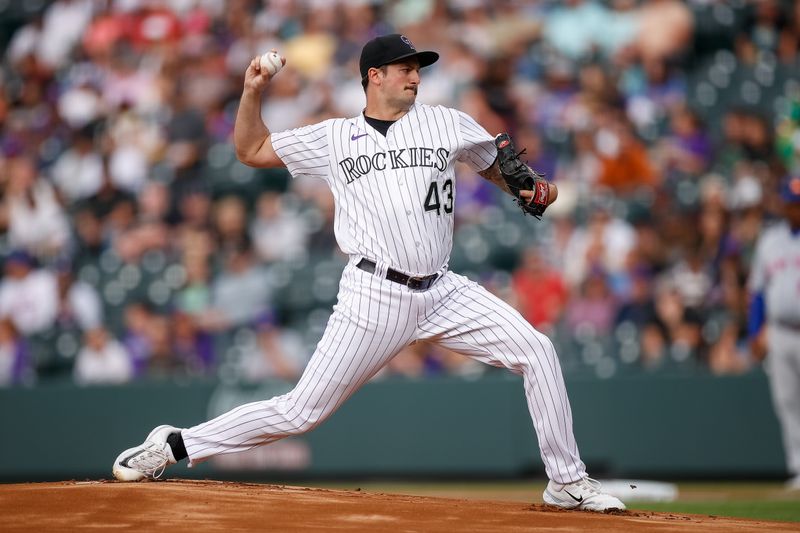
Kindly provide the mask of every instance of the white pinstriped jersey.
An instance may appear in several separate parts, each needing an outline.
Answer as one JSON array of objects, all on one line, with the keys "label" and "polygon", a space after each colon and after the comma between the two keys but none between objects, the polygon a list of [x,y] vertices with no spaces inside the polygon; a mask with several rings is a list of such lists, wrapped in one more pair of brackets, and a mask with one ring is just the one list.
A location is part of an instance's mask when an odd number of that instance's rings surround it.
[{"label": "white pinstriped jersey", "polygon": [[749,280],[749,288],[754,293],[763,292],[766,306],[767,321],[776,321],[791,324],[800,325],[800,266],[800,236],[792,234],[788,223],[784,222],[764,230],[758,242]]},{"label": "white pinstriped jersey", "polygon": [[335,235],[343,253],[366,257],[385,267],[389,267],[414,276],[425,276],[439,271],[447,265],[452,247],[454,204],[455,200],[454,165],[456,161],[463,161],[476,171],[486,170],[494,161],[497,154],[492,135],[465,113],[445,107],[414,104],[409,112],[389,127],[385,137],[366,122],[363,114],[350,119],[333,119],[301,128],[275,133],[271,137],[274,150],[294,177],[304,175],[322,178],[329,184],[335,199]]}]

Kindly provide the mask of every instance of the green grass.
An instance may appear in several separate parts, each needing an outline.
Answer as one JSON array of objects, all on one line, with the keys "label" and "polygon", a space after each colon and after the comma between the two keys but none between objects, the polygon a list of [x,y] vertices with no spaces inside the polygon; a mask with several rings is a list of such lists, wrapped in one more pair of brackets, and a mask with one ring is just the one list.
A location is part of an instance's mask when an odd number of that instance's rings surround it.
[{"label": "green grass", "polygon": [[782,483],[766,482],[742,482],[712,483],[696,482],[679,484],[679,498],[673,502],[631,502],[631,509],[649,510],[661,512],[683,513],[748,518],[756,519],[800,522],[800,491],[785,491]]},{"label": "green grass", "polygon": [[629,506],[631,510],[643,510],[681,514],[691,514],[746,518],[764,520],[789,521],[800,522],[800,501],[767,501],[745,500],[743,501],[707,501],[685,502],[680,501],[670,502],[635,502]]}]

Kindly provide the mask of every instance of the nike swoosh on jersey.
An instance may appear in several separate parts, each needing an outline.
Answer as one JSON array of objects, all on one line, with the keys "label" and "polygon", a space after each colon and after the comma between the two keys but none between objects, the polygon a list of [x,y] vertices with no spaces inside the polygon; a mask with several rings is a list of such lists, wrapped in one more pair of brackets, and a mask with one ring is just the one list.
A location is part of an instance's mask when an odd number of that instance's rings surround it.
[{"label": "nike swoosh on jersey", "polygon": [[358,139],[367,135],[367,133],[363,133],[365,134],[353,135],[351,135],[351,141],[355,141]]}]

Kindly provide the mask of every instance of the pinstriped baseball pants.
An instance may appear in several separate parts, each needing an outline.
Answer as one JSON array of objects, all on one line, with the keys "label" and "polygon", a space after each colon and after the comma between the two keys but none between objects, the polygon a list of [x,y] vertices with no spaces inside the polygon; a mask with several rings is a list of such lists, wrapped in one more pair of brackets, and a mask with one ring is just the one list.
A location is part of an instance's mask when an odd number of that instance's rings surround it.
[{"label": "pinstriped baseball pants", "polygon": [[428,291],[413,291],[404,286],[358,269],[352,259],[343,272],[338,299],[321,340],[298,383],[292,391],[272,399],[245,404],[202,424],[186,429],[182,433],[191,464],[201,462],[215,455],[242,451],[311,430],[321,423],[404,347],[415,340],[428,340],[491,365],[506,368],[523,377],[528,408],[533,421],[547,475],[555,482],[565,484],[585,477],[585,466],[580,459],[572,428],[572,414],[555,348],[547,337],[534,329],[517,311],[479,285],[458,274],[447,272]]}]

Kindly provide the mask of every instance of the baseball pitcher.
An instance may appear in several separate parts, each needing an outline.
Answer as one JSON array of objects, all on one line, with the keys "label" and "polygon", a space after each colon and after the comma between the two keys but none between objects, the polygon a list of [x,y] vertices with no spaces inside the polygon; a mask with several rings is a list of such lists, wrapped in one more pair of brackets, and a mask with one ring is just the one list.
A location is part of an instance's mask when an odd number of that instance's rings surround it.
[{"label": "baseball pitcher", "polygon": [[543,501],[563,508],[602,511],[626,509],[620,500],[602,492],[600,484],[588,477],[573,434],[571,410],[557,355],[551,341],[525,321],[516,310],[474,282],[447,269],[453,235],[456,162],[461,161],[516,198],[523,212],[538,217],[556,197],[557,189],[522,163],[508,134],[492,137],[472,117],[452,108],[416,104],[421,69],[439,60],[437,52],[417,50],[406,36],[394,34],[374,38],[364,46],[359,61],[367,108],[357,117],[333,119],[289,131],[271,132],[260,117],[261,94],[278,68],[278,63],[253,60],[247,70],[233,138],[240,161],[255,167],[287,167],[292,176],[313,176],[326,182],[335,197],[335,233],[339,247],[350,257],[342,275],[337,301],[320,343],[295,388],[285,395],[240,406],[208,422],[184,429],[159,425],[140,445],[122,452],[113,464],[114,477],[123,481],[160,477],[166,467],[186,458],[191,466],[219,454],[242,451],[315,429],[405,346],[422,339],[523,376],[526,399],[549,480]]}]

